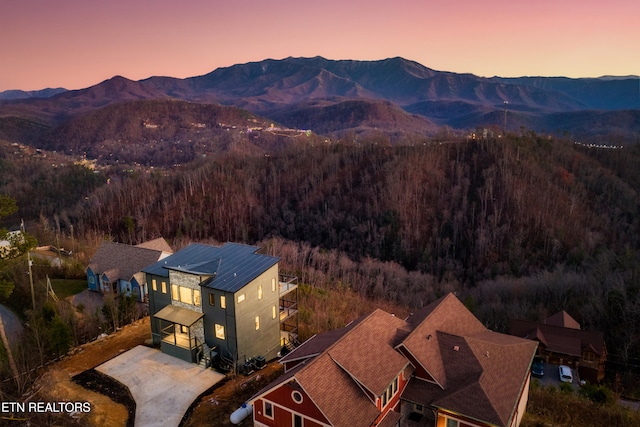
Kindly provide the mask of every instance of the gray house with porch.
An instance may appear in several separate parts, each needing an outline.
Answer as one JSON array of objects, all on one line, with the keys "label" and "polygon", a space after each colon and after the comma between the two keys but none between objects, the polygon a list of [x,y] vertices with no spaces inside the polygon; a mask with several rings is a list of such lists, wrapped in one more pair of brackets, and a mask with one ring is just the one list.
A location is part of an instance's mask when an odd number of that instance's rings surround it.
[{"label": "gray house with porch", "polygon": [[170,256],[144,269],[149,285],[149,305],[153,343],[160,346],[163,352],[188,361],[207,365],[220,359],[231,365],[241,365],[247,361],[257,359],[270,360],[276,357],[281,348],[297,338],[297,282],[280,277],[278,266],[279,258],[257,253],[259,247],[230,243],[218,247],[201,244],[192,244]]}]

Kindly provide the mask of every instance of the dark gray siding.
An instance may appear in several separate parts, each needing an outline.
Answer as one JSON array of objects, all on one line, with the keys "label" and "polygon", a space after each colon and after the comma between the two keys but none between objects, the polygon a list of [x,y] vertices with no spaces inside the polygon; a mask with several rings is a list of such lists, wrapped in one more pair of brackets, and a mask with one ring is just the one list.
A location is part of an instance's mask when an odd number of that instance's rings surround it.
[{"label": "dark gray siding", "polygon": [[[259,356],[263,356],[269,360],[274,358],[280,347],[280,328],[277,307],[279,303],[279,290],[278,285],[272,293],[271,287],[272,279],[278,280],[278,268],[277,264],[267,270],[235,294],[234,300],[236,307],[236,325],[238,333],[238,362],[242,364],[245,360]],[[244,301],[238,303],[238,297],[241,293],[245,295]],[[272,306],[276,306],[276,318],[274,319],[272,313]],[[258,296],[258,289],[262,285],[262,300]],[[256,331],[256,317],[259,317],[259,329]]]},{"label": "dark gray siding", "polygon": [[[158,322],[154,317],[155,313],[156,313],[166,306],[171,304],[170,286],[168,277],[158,276],[147,273],[147,282],[149,290],[149,310],[151,318],[151,328],[153,343],[156,344],[160,344],[160,332]],[[162,291],[163,289],[162,285],[163,281],[166,285],[164,294]],[[156,280],[156,290],[153,289],[153,280]]]}]

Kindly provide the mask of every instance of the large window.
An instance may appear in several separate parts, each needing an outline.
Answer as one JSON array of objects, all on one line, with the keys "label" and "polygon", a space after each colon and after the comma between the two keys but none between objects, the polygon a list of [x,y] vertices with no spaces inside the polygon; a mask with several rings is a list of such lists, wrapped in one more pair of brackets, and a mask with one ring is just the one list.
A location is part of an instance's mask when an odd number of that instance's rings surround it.
[{"label": "large window", "polygon": [[215,335],[217,339],[225,340],[225,330],[224,326],[219,324],[215,324]]},{"label": "large window", "polygon": [[180,302],[187,304],[193,304],[193,293],[191,288],[181,286],[179,287],[180,291]]},{"label": "large window", "polygon": [[200,290],[174,284],[172,284],[171,287],[172,300],[177,301],[186,304],[200,306],[201,304],[201,297]]}]

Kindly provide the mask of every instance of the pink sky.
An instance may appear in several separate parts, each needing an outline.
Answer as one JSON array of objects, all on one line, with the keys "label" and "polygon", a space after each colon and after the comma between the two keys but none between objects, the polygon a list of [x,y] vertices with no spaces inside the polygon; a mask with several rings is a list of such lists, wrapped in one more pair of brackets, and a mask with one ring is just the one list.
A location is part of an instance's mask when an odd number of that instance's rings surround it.
[{"label": "pink sky", "polygon": [[0,91],[11,89],[35,90],[48,87],[85,88],[117,75],[136,80],[158,75],[184,78],[207,73],[219,67],[271,58],[324,56],[329,59],[376,60],[400,56],[437,70],[491,76],[511,77],[528,75],[580,77],[640,74],[640,1],[636,0],[459,0],[443,1],[421,0],[328,0],[313,2],[286,0],[154,0],[120,0],[98,1],[76,0],[0,0]]}]

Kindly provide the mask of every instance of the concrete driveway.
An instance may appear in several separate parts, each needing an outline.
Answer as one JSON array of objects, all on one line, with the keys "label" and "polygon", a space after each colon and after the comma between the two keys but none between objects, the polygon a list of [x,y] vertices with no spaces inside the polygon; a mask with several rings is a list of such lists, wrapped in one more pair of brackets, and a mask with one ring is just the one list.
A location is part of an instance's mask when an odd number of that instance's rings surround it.
[{"label": "concrete driveway", "polygon": [[199,366],[165,354],[158,350],[142,346],[138,346],[94,368],[100,372],[110,376],[128,387],[136,403],[135,426],[162,426],[171,427],[178,426],[184,414],[195,399],[218,382],[225,376],[210,369],[204,369]]}]

